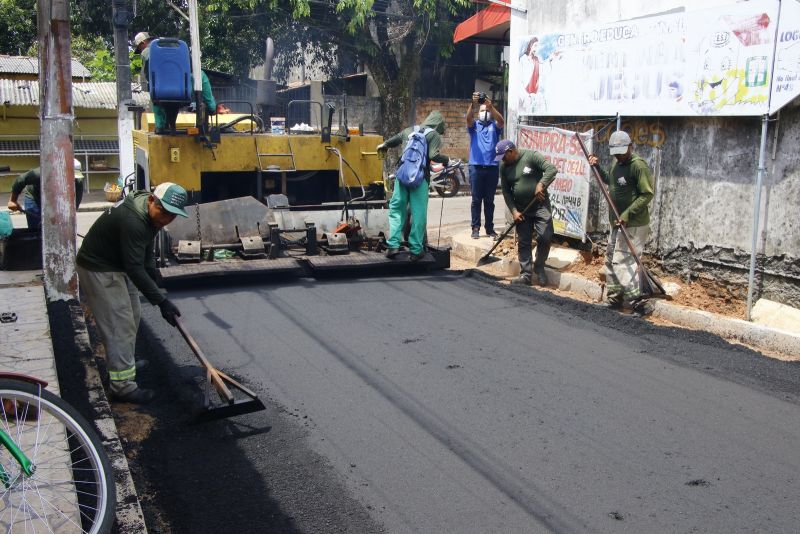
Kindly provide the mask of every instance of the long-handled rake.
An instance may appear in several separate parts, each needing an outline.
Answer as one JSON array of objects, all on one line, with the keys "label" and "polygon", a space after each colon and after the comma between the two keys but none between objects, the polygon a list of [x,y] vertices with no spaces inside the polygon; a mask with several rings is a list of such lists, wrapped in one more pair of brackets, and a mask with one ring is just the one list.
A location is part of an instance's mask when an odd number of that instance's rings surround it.
[{"label": "long-handled rake", "polygon": [[[216,369],[205,356],[197,343],[187,330],[179,317],[175,317],[176,326],[198,359],[205,370],[207,380],[204,398],[205,411],[200,413],[195,419],[196,422],[205,422],[265,410],[265,406],[256,394],[231,377]],[[213,385],[223,403],[221,406],[212,406],[210,395],[210,390]],[[236,399],[229,389],[228,384],[243,393],[249,399]]]},{"label": "long-handled rake", "polygon": [[[641,291],[653,296],[662,296],[667,294],[658,278],[645,267],[624,225],[619,225],[619,229],[626,243],[631,254],[635,259],[639,276]],[[614,215],[616,220],[620,220],[620,214],[603,181],[596,167],[591,166],[592,172],[596,180],[601,191]],[[575,137],[580,145],[588,162],[589,158],[589,153],[580,135],[576,132]]]},{"label": "long-handled rake", "polygon": [[[478,260],[476,267],[487,265],[499,261],[501,259],[490,255],[516,226],[519,223],[515,221],[506,228],[506,229],[497,239],[495,243],[487,253]],[[521,213],[523,217],[536,203],[538,199],[534,197],[529,204],[525,207]]]}]

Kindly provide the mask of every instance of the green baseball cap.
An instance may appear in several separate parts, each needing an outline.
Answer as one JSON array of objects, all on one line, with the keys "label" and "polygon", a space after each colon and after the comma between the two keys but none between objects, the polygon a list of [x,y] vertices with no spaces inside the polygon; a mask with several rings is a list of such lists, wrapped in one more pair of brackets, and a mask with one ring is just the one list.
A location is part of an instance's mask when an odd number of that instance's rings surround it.
[{"label": "green baseball cap", "polygon": [[184,217],[188,217],[188,214],[183,209],[186,205],[188,201],[188,194],[184,188],[172,182],[164,182],[156,187],[153,194],[160,202],[163,207],[169,212]]}]

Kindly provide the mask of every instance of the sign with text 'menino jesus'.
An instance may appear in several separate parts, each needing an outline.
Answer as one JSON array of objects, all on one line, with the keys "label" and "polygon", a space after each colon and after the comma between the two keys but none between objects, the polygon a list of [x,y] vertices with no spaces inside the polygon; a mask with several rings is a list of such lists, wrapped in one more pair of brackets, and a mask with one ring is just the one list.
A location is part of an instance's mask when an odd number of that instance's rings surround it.
[{"label": "sign with text 'menino jesus'", "polygon": [[[582,239],[584,238],[588,214],[590,174],[591,170],[580,146],[575,137],[575,132],[551,127],[518,126],[517,145],[520,149],[533,149],[543,154],[558,170],[558,174],[548,189],[552,205],[554,227],[556,234]],[[592,152],[592,138],[594,131],[590,130],[580,134],[589,151]]]}]

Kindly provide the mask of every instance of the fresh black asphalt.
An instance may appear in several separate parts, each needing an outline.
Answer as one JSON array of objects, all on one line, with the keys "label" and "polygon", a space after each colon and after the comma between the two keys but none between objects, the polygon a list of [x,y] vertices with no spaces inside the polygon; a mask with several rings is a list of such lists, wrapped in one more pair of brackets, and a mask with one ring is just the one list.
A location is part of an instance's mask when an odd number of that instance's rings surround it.
[{"label": "fresh black asphalt", "polygon": [[532,289],[512,289],[482,278],[448,272],[419,275],[294,281],[172,290],[170,296],[182,310],[185,324],[214,364],[262,394],[267,411],[203,425],[189,423],[203,382],[197,363],[178,333],[161,319],[157,309],[145,304],[138,352],[152,362],[139,381],[158,390],[159,398],[147,408],[159,421],[133,463],[134,478],[148,497],[142,502],[147,518],[161,513],[174,532],[528,533],[537,532],[796,532],[800,517],[800,365],[777,361],[705,333],[655,326],[643,320]]}]

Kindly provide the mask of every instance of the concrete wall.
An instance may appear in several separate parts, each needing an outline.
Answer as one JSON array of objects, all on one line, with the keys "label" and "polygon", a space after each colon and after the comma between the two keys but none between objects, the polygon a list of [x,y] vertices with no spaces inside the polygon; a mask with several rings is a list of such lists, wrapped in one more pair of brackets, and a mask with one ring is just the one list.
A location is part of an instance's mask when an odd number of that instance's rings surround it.
[{"label": "concrete wall", "polygon": [[[746,289],[754,209],[754,187],[757,169],[761,126],[759,118],[737,118],[623,117],[623,129],[631,134],[638,153],[650,162],[657,178],[650,239],[646,250],[661,258],[664,268],[688,279],[703,277],[712,279],[736,296],[743,296]],[[800,307],[800,152],[800,107],[797,100],[780,113],[780,120],[770,124],[768,144],[767,175],[764,181],[758,250],[759,254],[757,295]],[[732,4],[731,0],[710,0],[688,3],[666,0],[653,0],[647,3],[599,0],[567,0],[563,2],[527,1],[527,15],[512,11],[512,36],[576,28],[590,21],[595,24],[675,10],[705,8]],[[597,189],[591,195],[589,231],[602,232],[607,230],[607,215]],[[613,126],[596,140],[596,149],[604,166],[610,163],[607,147],[608,133]],[[608,121],[598,119],[594,124],[573,125],[570,129],[584,130],[603,127]],[[573,121],[570,117],[536,118],[553,123]],[[509,110],[511,130],[518,119],[514,110]]]},{"label": "concrete wall", "polygon": [[[117,110],[99,109],[75,108],[75,119],[73,123],[73,139],[102,139],[109,140],[117,138]],[[4,115],[0,115],[0,140],[38,140],[40,132],[39,108],[34,106],[6,106]],[[83,166],[84,175],[89,177],[88,187],[92,190],[102,187],[106,181],[117,179],[118,171],[103,172],[90,168],[89,164],[101,159],[105,160],[107,167],[117,168],[119,159],[117,155],[89,156],[82,154],[75,154]],[[39,155],[14,156],[2,155],[0,159],[0,166],[8,165],[11,169],[8,173],[0,173],[0,193],[8,193],[15,178],[20,174],[39,165]]]},{"label": "concrete wall", "polygon": [[[380,99],[371,97],[347,96],[347,122],[350,127],[357,127],[361,124],[363,124],[365,132],[373,133],[378,132],[382,121],[380,106]],[[334,115],[333,120],[336,128],[339,124],[339,111],[343,109],[343,97],[336,95],[325,95],[325,102],[334,105],[337,111]]]}]

